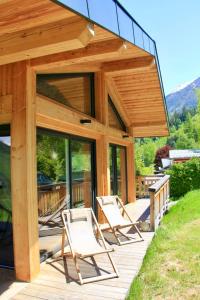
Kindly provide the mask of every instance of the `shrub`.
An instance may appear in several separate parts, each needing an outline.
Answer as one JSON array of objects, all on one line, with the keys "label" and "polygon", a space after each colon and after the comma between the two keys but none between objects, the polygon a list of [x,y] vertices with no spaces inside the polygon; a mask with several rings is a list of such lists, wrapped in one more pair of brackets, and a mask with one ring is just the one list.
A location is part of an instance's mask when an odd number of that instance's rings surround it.
[{"label": "shrub", "polygon": [[198,158],[194,158],[184,163],[180,163],[172,165],[172,167],[167,172],[170,176],[170,195],[175,198],[179,197],[187,193],[188,191],[200,188],[200,159]]}]

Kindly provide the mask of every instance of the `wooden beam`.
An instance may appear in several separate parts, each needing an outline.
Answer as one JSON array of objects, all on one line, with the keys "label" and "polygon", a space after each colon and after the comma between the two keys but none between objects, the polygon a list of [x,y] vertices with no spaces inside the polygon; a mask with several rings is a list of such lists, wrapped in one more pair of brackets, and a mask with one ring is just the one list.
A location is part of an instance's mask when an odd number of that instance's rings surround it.
[{"label": "wooden beam", "polygon": [[163,125],[165,126],[154,126],[136,127],[132,127],[132,131],[131,133],[133,137],[141,138],[144,137],[156,137],[165,136],[169,136],[169,130],[167,126],[167,124]]},{"label": "wooden beam", "polygon": [[8,95],[4,96],[1,96],[0,99],[0,124],[7,124],[11,123],[12,115],[12,95]]},{"label": "wooden beam", "polygon": [[152,126],[164,126],[166,125],[166,121],[160,120],[154,120],[146,121],[140,120],[142,121],[137,121],[132,123],[131,126],[139,128],[137,127],[143,127],[147,126],[145,127]]},{"label": "wooden beam", "polygon": [[106,74],[107,75],[111,76],[122,75],[122,78],[124,74],[131,73],[135,71],[138,71],[138,69],[144,69],[152,67],[154,64],[154,58],[151,56],[145,56],[143,57],[134,58],[128,59],[115,61],[104,63],[102,65],[102,72],[103,70]]},{"label": "wooden beam", "polygon": [[120,50],[123,45],[123,41],[117,38],[112,40],[112,42],[107,41],[105,42],[98,42],[90,44],[83,49],[81,49],[60,53],[50,55],[39,58],[33,59],[31,63],[33,67],[34,67],[36,71],[40,71],[47,70],[51,68],[63,67],[75,64],[85,63],[99,61],[106,59],[108,60],[114,57],[118,58],[122,55]]},{"label": "wooden beam", "polygon": [[95,73],[100,71],[101,67],[101,63],[89,62],[91,63],[84,63],[72,65],[66,66],[62,66],[58,68],[54,68],[48,69],[42,72],[44,74],[50,74],[55,73],[53,74],[70,73],[82,73],[87,72],[87,73],[91,72]]},{"label": "wooden beam", "polygon": [[98,121],[106,126],[108,126],[108,93],[106,87],[105,77],[103,72],[97,72],[95,75],[95,110],[96,118]]},{"label": "wooden beam", "polygon": [[[120,141],[124,141],[123,136],[124,132],[113,128],[107,127],[102,124],[95,119],[89,116],[67,107],[62,104],[60,104],[55,101],[41,95],[37,95],[37,116],[36,120],[37,126],[49,128],[50,129],[77,135],[82,136],[98,139],[102,135],[106,135],[116,139]],[[80,119],[87,119],[91,119],[91,123],[84,125],[80,123]]]},{"label": "wooden beam", "polygon": [[39,57],[47,55],[54,53],[58,53],[71,50],[85,47],[93,36],[92,32],[88,26],[88,21],[82,18],[78,17],[71,17],[71,18],[64,20],[37,27],[17,32],[17,33],[6,34],[0,37],[0,65],[4,64],[32,58]]},{"label": "wooden beam", "polygon": [[128,128],[130,125],[130,120],[128,115],[126,111],[123,106],[122,101],[122,100],[115,84],[111,78],[106,77],[106,84],[108,92],[117,110],[125,124]]},{"label": "wooden beam", "polygon": [[13,107],[11,129],[11,164],[12,200],[12,215],[13,229],[14,251],[14,255],[16,278],[23,281],[32,281],[39,272],[40,266],[38,228],[38,212],[36,168],[36,133],[35,110],[35,77],[30,67],[28,62],[20,62],[13,65]]}]

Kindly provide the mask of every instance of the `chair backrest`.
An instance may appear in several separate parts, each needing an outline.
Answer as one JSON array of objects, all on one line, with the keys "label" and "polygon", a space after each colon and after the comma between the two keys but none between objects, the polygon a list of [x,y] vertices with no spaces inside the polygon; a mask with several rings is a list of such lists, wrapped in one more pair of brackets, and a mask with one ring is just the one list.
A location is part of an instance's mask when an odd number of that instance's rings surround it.
[{"label": "chair backrest", "polygon": [[115,226],[118,225],[123,224],[124,220],[124,219],[121,213],[120,208],[118,204],[118,196],[114,195],[116,196],[105,196],[97,197],[97,200],[105,215],[107,219],[111,226]]},{"label": "chair backrest", "polygon": [[97,241],[95,233],[95,228],[93,220],[93,216],[91,208],[74,208],[76,209],[72,209],[64,210],[62,213],[62,217],[65,227],[69,242],[74,249],[80,249],[80,250],[88,243],[94,243],[95,239]]}]

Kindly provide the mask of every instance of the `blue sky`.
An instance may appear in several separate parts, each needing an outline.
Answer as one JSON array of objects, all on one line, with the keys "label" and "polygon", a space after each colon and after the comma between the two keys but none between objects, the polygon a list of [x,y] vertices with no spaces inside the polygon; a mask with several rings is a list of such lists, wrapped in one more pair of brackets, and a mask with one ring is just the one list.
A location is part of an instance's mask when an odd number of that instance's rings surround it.
[{"label": "blue sky", "polygon": [[193,80],[200,76],[200,0],[168,0],[164,1],[160,0],[119,0],[122,4],[131,14],[136,20],[150,35],[156,41],[157,45],[165,91],[166,96],[171,91],[180,84]]}]

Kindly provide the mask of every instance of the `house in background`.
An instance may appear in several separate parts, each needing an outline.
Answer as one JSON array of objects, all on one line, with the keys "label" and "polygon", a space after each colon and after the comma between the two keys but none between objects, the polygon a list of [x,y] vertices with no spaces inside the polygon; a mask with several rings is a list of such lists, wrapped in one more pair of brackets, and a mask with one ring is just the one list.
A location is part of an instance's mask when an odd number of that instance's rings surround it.
[{"label": "house in background", "polygon": [[[0,1],[0,42],[1,46],[0,57],[0,207],[0,266],[15,268],[17,280],[31,281],[40,271],[40,261],[45,259],[60,242],[60,228],[59,221],[50,219],[62,207],[71,207],[92,206],[100,222],[104,221],[98,211],[95,199],[96,195],[118,194],[126,204],[135,201],[134,147],[133,137],[168,136],[168,127],[165,101],[155,42],[117,1],[108,0],[103,2],[99,0],[61,1],[40,0]],[[49,221],[53,227],[52,232],[48,225]]]},{"label": "house in background", "polygon": [[182,150],[170,150],[169,153],[169,158],[171,162],[171,164],[176,163],[180,163],[185,162],[193,158],[200,158],[200,149],[186,149]]}]

